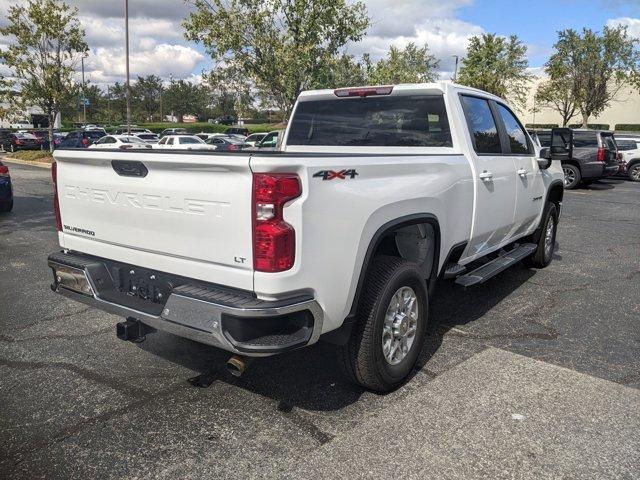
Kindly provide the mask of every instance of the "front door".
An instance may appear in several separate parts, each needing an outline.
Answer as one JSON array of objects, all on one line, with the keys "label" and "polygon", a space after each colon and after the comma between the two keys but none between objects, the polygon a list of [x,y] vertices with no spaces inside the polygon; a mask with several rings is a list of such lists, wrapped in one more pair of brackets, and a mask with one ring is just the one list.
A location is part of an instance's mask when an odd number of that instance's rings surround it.
[{"label": "front door", "polygon": [[513,229],[508,236],[513,237],[532,230],[537,224],[538,218],[542,211],[544,202],[544,185],[542,176],[538,165],[536,152],[523,127],[511,110],[503,104],[496,103],[496,108],[508,145],[508,157],[513,163],[516,175],[515,179],[516,195],[516,204]]}]

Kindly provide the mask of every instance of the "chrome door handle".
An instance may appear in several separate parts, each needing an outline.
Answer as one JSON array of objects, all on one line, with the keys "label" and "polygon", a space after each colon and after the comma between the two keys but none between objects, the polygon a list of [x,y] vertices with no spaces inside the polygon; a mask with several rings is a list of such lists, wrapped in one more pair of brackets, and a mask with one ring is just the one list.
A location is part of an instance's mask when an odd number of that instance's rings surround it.
[{"label": "chrome door handle", "polygon": [[527,173],[528,175],[528,170],[523,168],[522,168],[518,170],[517,169],[517,174],[522,177],[526,177]]},{"label": "chrome door handle", "polygon": [[479,174],[479,178],[485,182],[487,182],[491,181],[493,177],[493,173],[485,170],[485,171]]}]

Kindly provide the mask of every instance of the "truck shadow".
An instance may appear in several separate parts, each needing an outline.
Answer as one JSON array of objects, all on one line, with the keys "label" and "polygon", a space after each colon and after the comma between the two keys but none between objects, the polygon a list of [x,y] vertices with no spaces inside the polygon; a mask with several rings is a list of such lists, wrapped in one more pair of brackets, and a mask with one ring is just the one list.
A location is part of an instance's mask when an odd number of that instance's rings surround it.
[{"label": "truck shadow", "polygon": [[[256,359],[241,378],[235,378],[226,371],[225,363],[230,354],[221,350],[160,332],[153,335],[154,339],[140,344],[140,348],[199,373],[190,381],[205,387],[218,382],[223,382],[277,401],[278,409],[287,412],[295,407],[313,411],[333,411],[342,409],[358,401],[365,390],[348,382],[343,376],[338,365],[335,346],[321,342],[310,347],[270,357]],[[533,276],[535,271],[516,266],[482,286],[465,291],[449,282],[440,282],[431,305],[431,320],[427,340],[418,360],[414,375],[421,372],[431,376],[436,376],[429,368],[432,356],[440,349],[444,337],[452,328],[467,325],[479,319]]]}]

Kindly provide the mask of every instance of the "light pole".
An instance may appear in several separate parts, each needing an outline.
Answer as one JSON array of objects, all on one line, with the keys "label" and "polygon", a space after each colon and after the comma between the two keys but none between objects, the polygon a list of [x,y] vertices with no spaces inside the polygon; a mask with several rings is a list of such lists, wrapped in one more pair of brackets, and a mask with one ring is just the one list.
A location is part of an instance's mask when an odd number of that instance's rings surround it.
[{"label": "light pole", "polygon": [[455,84],[457,80],[457,72],[458,68],[459,56],[457,55],[453,55],[451,56],[455,58],[455,65],[454,74],[452,80]]},{"label": "light pole", "polygon": [[125,45],[126,67],[126,105],[127,127],[127,134],[130,135],[131,133],[131,99],[130,82],[129,59],[129,21],[128,4],[128,0],[125,0]]},{"label": "light pole", "polygon": [[84,54],[81,58],[82,78],[82,89],[83,117],[83,124],[86,125],[86,120],[87,122],[86,115],[86,86],[85,82],[84,61]]}]

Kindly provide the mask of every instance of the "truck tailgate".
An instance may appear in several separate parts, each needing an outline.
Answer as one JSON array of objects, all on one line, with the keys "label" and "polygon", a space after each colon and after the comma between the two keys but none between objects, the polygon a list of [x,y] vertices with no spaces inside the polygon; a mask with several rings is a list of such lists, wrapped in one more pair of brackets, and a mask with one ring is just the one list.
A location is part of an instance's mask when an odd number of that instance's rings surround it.
[{"label": "truck tailgate", "polygon": [[240,288],[252,289],[252,241],[251,208],[252,177],[249,165],[249,155],[210,153],[111,152],[86,150],[58,150],[55,154],[57,165],[57,184],[63,231],[60,237],[62,247],[94,255]]}]

